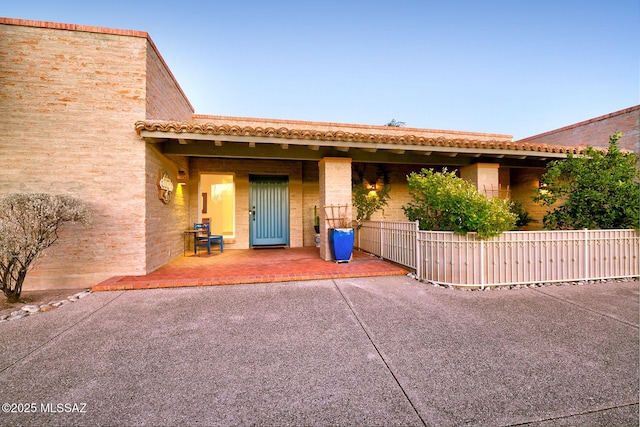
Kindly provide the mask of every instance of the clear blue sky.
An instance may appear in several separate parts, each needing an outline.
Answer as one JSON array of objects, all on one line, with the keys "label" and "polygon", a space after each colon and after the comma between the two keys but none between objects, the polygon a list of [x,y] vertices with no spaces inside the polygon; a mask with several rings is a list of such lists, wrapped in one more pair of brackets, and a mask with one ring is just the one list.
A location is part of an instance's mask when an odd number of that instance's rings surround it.
[{"label": "clear blue sky", "polygon": [[0,16],[147,31],[198,113],[382,125],[394,118],[412,127],[513,134],[518,139],[640,104],[640,2],[636,0],[474,0],[375,1],[326,0],[264,1],[223,0],[170,2],[158,1],[41,1],[19,0],[0,4]]}]

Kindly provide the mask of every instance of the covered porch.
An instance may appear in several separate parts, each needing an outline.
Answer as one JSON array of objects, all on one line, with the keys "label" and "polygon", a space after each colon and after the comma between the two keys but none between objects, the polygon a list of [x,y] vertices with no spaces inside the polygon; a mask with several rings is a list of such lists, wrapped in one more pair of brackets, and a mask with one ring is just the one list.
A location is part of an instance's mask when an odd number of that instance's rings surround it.
[{"label": "covered porch", "polygon": [[344,264],[323,261],[319,256],[319,249],[315,247],[301,247],[299,248],[226,250],[222,253],[215,251],[208,255],[206,251],[197,254],[187,253],[155,271],[143,276],[124,276],[114,277],[91,288],[95,291],[148,289],[175,287],[185,287],[277,282],[324,279],[405,275],[408,271],[404,268],[362,251],[354,250],[352,262]]},{"label": "covered porch", "polygon": [[[406,197],[406,171],[425,167],[450,167],[459,169],[464,177],[475,182],[478,188],[498,191],[501,187],[510,185],[513,170],[531,170],[535,172],[513,181],[525,192],[537,185],[536,177],[548,160],[564,157],[578,148],[514,143],[509,135],[394,127],[194,115],[192,122],[140,121],[135,126],[137,133],[150,147],[175,163],[175,176],[183,175],[184,190],[183,199],[187,214],[182,220],[185,229],[209,216],[213,224],[223,215],[211,215],[203,201],[218,191],[202,178],[208,175],[223,175],[233,187],[233,206],[228,214],[230,226],[215,233],[224,235],[225,248],[242,250],[257,246],[258,224],[275,224],[285,232],[279,244],[292,248],[314,246],[315,205],[319,216],[320,236],[319,257],[327,262],[331,259],[328,244],[328,226],[324,206],[349,205],[345,222],[349,224],[354,216],[351,211],[351,190],[354,166],[367,164],[384,165],[391,177],[393,187],[388,219],[403,220],[401,207]],[[255,200],[261,201],[259,190],[263,180],[278,180],[278,203],[270,203],[268,220],[262,221],[259,215],[268,210],[256,208]]]}]

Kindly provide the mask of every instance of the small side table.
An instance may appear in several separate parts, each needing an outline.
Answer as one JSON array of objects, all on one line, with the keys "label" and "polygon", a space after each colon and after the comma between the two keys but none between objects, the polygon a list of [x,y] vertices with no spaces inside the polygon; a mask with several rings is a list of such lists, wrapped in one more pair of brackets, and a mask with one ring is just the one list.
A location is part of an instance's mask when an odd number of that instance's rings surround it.
[{"label": "small side table", "polygon": [[[183,236],[184,234],[184,245],[183,256],[186,256],[186,248],[187,244],[191,241],[189,237],[191,235],[193,235],[193,238],[194,242],[197,237],[198,233],[199,233],[203,230],[196,230],[193,229],[189,230],[185,230]],[[197,249],[194,244],[194,255],[198,254],[197,253]]]}]

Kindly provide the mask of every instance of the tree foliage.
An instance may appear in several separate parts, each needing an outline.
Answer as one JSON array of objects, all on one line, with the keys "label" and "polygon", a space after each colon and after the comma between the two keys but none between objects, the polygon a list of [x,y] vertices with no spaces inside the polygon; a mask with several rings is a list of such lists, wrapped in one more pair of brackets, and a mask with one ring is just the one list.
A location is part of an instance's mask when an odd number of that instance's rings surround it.
[{"label": "tree foliage", "polygon": [[[373,214],[388,205],[389,194],[391,190],[389,175],[384,165],[377,165],[376,177],[372,179],[370,184],[365,177],[366,167],[355,170],[355,175],[352,181],[352,199],[353,205],[356,210],[356,221],[358,222],[370,220]],[[370,189],[370,185],[375,185],[375,190]]]},{"label": "tree foliage", "polygon": [[409,192],[413,200],[403,207],[406,216],[412,221],[418,220],[420,229],[427,230],[442,230],[453,231],[463,235],[469,232],[477,232],[480,239],[486,239],[500,234],[515,227],[516,217],[510,210],[510,203],[506,200],[495,198],[489,199],[478,191],[473,184],[456,176],[455,172],[449,172],[445,169],[442,173],[431,169],[422,169],[420,173],[412,172],[407,178]]},{"label": "tree foliage", "polygon": [[516,215],[516,224],[515,222],[516,229],[520,229],[528,225],[533,222],[535,223],[539,222],[525,210],[521,201],[511,201],[510,209],[512,213]]},{"label": "tree foliage", "polygon": [[85,204],[76,198],[65,195],[55,195],[38,193],[34,194],[15,193],[0,197],[0,285],[4,294],[10,302],[15,302],[19,299],[25,277],[30,268],[37,259],[42,256],[44,251],[58,240],[58,230],[65,222],[76,222],[87,223],[89,218],[88,210]]},{"label": "tree foliage", "polygon": [[547,171],[542,177],[534,200],[544,206],[561,205],[554,208],[543,217],[543,226],[548,229],[613,229],[640,228],[640,172],[637,168],[639,157],[632,153],[622,153],[616,144],[622,134],[618,132],[610,137],[608,150],[604,151],[589,147],[577,156],[569,154],[566,160],[553,161],[548,164]]},{"label": "tree foliage", "polygon": [[385,126],[392,127],[403,127],[407,124],[403,121],[398,121],[394,119],[390,120]]},{"label": "tree foliage", "polygon": [[361,185],[354,185],[352,189],[353,205],[356,209],[356,221],[358,222],[370,220],[372,215],[379,210],[388,205],[388,201],[390,189],[390,185],[384,185],[382,189],[374,192]]}]

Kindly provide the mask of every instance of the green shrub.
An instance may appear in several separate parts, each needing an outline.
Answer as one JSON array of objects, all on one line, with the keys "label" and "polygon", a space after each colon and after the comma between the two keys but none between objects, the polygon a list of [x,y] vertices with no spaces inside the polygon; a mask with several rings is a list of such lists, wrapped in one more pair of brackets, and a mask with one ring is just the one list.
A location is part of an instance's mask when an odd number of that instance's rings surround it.
[{"label": "green shrub", "polygon": [[377,171],[375,177],[369,180],[375,185],[376,190],[372,192],[369,187],[364,185],[365,181],[366,165],[355,168],[355,175],[352,179],[352,202],[356,212],[356,220],[358,223],[370,220],[373,214],[388,205],[389,194],[391,190],[389,175],[385,165],[377,165]]},{"label": "green shrub", "polygon": [[515,225],[516,229],[520,229],[521,227],[525,227],[532,222],[537,223],[538,221],[529,214],[524,208],[520,201],[512,201],[510,207],[511,212],[516,215],[516,221]]},{"label": "green shrub", "polygon": [[560,206],[554,208],[543,217],[543,226],[548,229],[611,229],[640,228],[640,172],[637,168],[639,157],[632,153],[622,153],[617,146],[617,141],[623,135],[618,132],[610,137],[608,151],[598,150],[588,147],[578,156],[568,155],[566,160],[553,161],[548,164],[547,171],[542,177],[534,201],[546,207],[560,202]]},{"label": "green shrub", "polygon": [[409,192],[413,200],[407,205],[402,207],[408,219],[412,221],[418,220],[420,229],[427,230],[440,230],[453,231],[460,234],[465,234],[469,232],[477,232],[480,239],[486,239],[515,228],[516,215],[510,212],[510,201],[494,198],[489,200],[477,190],[473,184],[456,176],[455,172],[449,172],[445,169],[441,172],[437,172],[432,169],[424,169],[419,173],[414,172],[407,176]]}]

